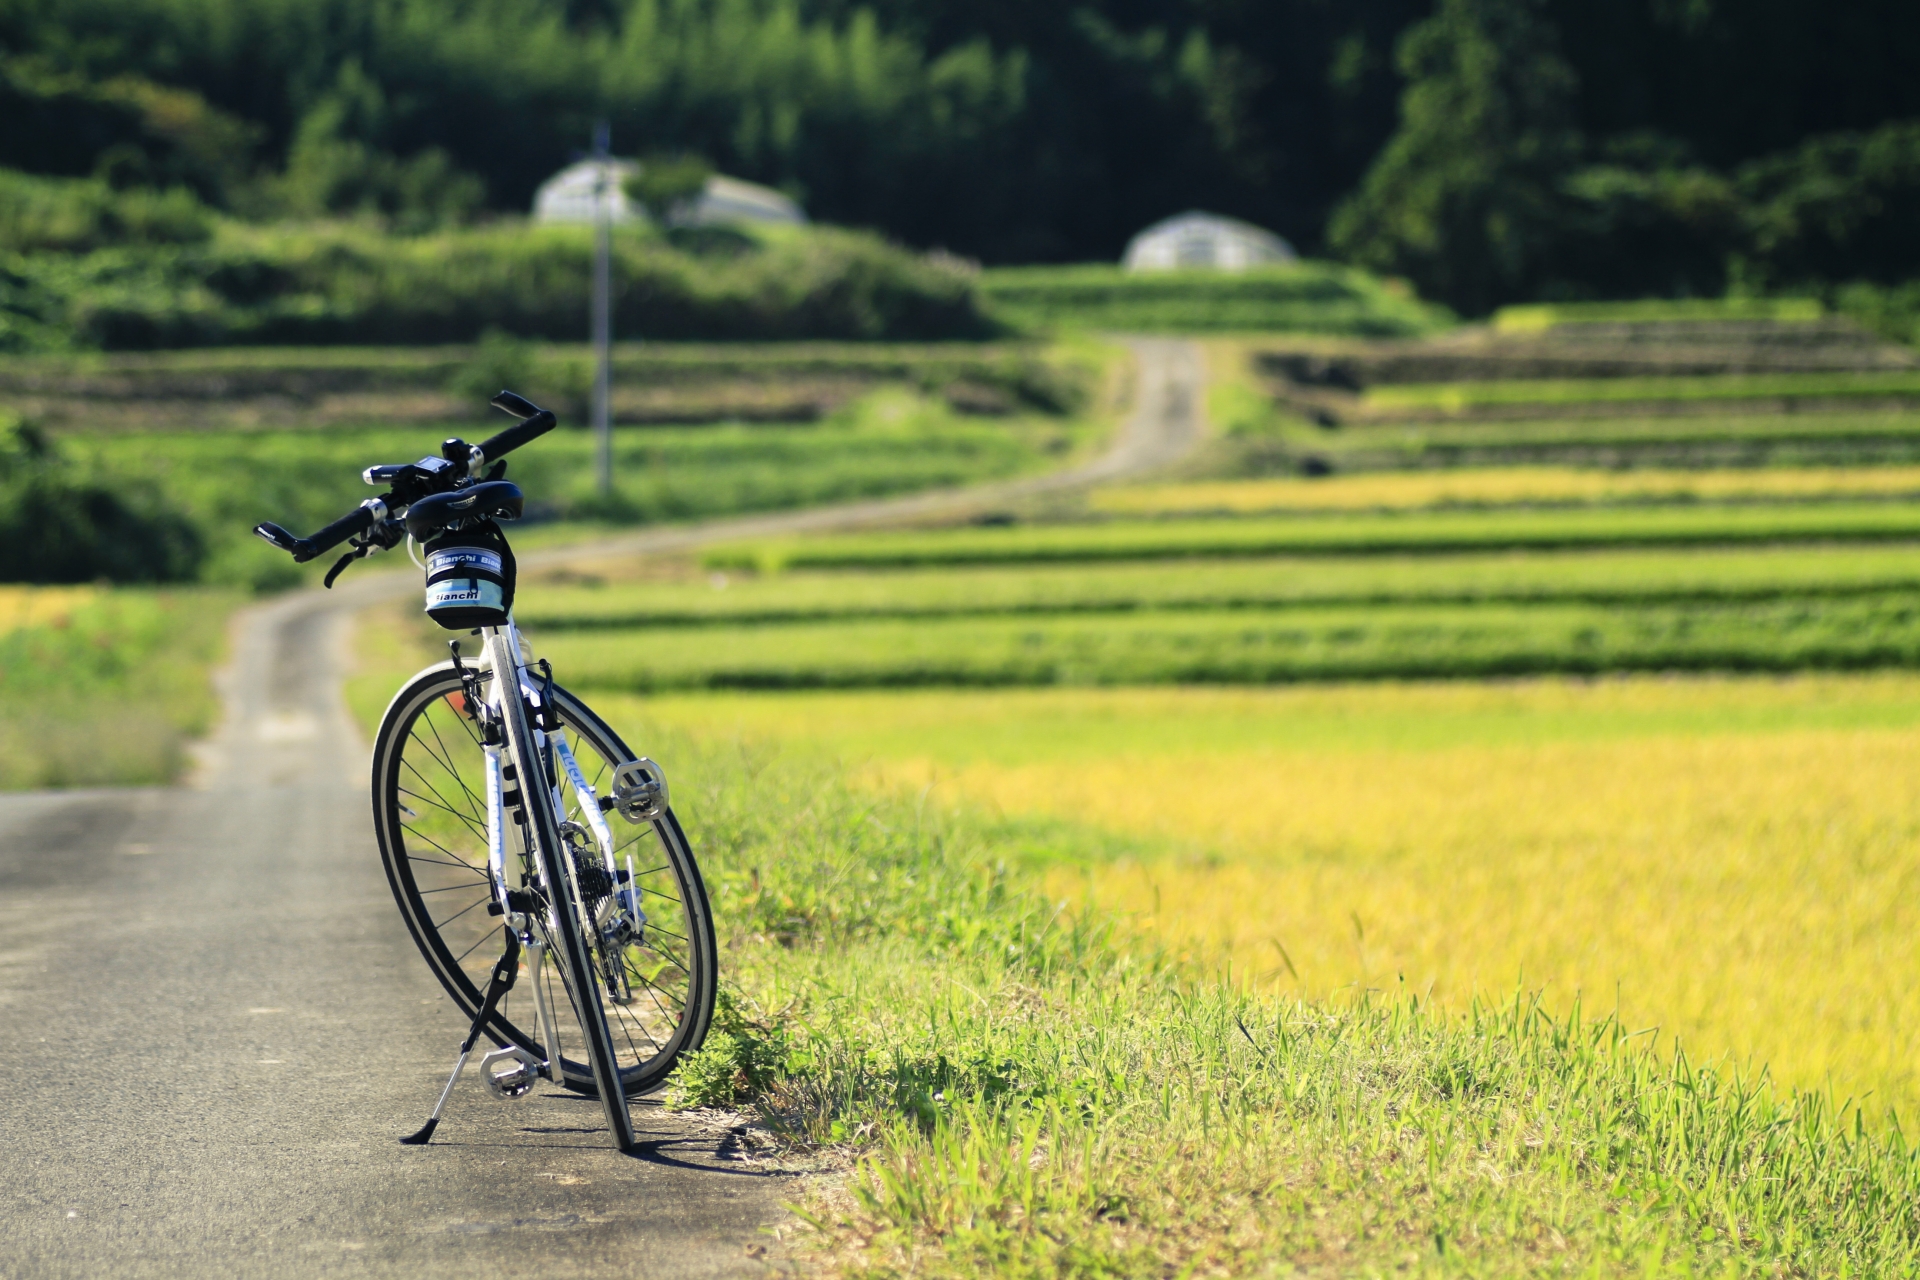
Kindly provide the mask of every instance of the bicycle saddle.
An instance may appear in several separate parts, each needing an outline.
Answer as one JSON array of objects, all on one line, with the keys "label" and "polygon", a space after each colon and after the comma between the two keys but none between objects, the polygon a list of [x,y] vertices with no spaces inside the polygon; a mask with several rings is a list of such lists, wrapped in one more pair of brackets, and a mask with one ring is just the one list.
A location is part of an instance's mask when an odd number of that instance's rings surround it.
[{"label": "bicycle saddle", "polygon": [[424,543],[451,524],[490,519],[518,519],[522,513],[524,504],[523,492],[512,482],[496,480],[481,482],[462,489],[431,495],[414,501],[407,509],[405,519],[406,531],[417,541]]}]

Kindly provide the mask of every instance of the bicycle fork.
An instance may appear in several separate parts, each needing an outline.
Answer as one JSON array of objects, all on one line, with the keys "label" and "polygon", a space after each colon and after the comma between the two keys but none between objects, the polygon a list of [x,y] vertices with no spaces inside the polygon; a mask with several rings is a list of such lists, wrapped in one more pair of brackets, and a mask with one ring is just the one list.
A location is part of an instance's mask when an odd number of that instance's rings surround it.
[{"label": "bicycle fork", "polygon": [[[525,947],[545,1059],[512,1045],[488,1054],[482,1060],[482,1076],[490,1091],[502,1099],[526,1096],[539,1075],[564,1086],[556,1015],[544,978],[544,965],[554,939],[587,959],[579,926],[600,927],[590,914],[574,910],[581,900],[557,816],[563,810],[558,785],[549,786],[545,755],[550,749],[576,791],[602,850],[608,876],[615,880],[610,834],[594,794],[560,735],[548,736],[529,722],[528,696],[539,696],[524,680],[517,629],[510,624],[487,630],[487,657],[495,677],[485,702],[475,697],[479,680],[469,679],[455,644],[454,660],[466,683],[466,695],[488,719],[484,755],[489,880],[498,912],[506,923],[507,946],[432,1114],[420,1131],[399,1140],[412,1146],[428,1143],[487,1023],[518,976],[519,952]],[[604,1015],[589,965],[577,976],[565,961],[558,966],[585,1035],[605,1041],[595,1066],[595,1076],[616,1144],[623,1149],[631,1143],[631,1122]],[[531,850],[537,894],[514,893],[508,886],[506,864],[507,797],[503,748],[513,754],[519,805]],[[617,899],[636,929],[644,925],[628,859],[629,890]],[[534,927],[530,908],[545,903],[545,931]]]}]

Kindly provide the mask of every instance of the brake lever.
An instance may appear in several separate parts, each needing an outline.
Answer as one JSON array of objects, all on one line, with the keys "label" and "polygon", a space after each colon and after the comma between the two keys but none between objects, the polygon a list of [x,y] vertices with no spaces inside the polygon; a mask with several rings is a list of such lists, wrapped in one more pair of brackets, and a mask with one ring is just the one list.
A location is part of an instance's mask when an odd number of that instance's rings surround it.
[{"label": "brake lever", "polygon": [[389,550],[398,544],[404,533],[404,527],[399,521],[389,518],[378,523],[364,535],[351,539],[349,543],[353,550],[341,557],[328,572],[323,582],[325,588],[330,589],[338,577],[351,563],[379,550]]},{"label": "brake lever", "polygon": [[353,562],[364,557],[369,553],[370,547],[356,544],[356,549],[340,557],[325,576],[323,586],[330,590],[339,575]]}]

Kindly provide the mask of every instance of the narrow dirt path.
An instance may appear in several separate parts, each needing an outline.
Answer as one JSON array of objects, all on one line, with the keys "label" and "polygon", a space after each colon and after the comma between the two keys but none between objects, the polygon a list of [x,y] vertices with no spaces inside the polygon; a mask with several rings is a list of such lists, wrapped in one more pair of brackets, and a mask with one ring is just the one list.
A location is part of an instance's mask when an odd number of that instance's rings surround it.
[{"label": "narrow dirt path", "polygon": [[[365,574],[333,593],[302,592],[245,612],[223,688],[228,714],[193,787],[0,795],[0,1007],[13,1034],[14,1070],[0,1096],[4,1198],[0,1221],[0,1274],[25,1276],[453,1276],[499,1268],[574,1276],[702,1277],[761,1273],[762,1226],[781,1220],[797,1188],[781,1170],[736,1159],[731,1134],[644,1104],[636,1110],[643,1146],[633,1157],[610,1150],[593,1101],[545,1089],[518,1104],[495,1104],[469,1078],[430,1148],[397,1145],[432,1105],[463,1027],[416,953],[392,904],[368,831],[364,748],[340,698],[342,640],[354,609],[420,589],[414,573]],[[724,538],[813,531],[939,514],[1138,473],[1176,459],[1199,439],[1200,352],[1189,342],[1140,341],[1136,411],[1106,456],[1068,472],[960,491],[647,531],[526,557],[524,563],[681,549]]]}]

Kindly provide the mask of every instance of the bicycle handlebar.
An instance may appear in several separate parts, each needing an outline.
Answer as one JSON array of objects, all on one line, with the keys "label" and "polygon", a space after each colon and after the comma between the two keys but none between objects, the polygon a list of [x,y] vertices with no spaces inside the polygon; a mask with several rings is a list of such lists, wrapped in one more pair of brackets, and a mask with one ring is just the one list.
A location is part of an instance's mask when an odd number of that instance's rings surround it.
[{"label": "bicycle handlebar", "polygon": [[[465,484],[478,467],[492,463],[551,430],[557,423],[555,414],[510,391],[504,389],[490,400],[494,406],[523,420],[471,449],[470,455],[458,454],[459,440],[448,440],[445,460],[431,458],[407,466],[371,468],[366,476],[371,484],[390,478],[396,488],[383,499],[372,500],[303,539],[276,524],[266,521],[254,527],[253,533],[290,554],[296,563],[309,562],[348,539],[372,530],[390,514],[389,500],[397,510]],[[499,492],[511,491],[509,518],[520,513],[518,488],[500,483]],[[384,535],[378,540],[381,546],[393,545]],[[479,489],[492,490],[494,485],[482,484]]]},{"label": "bicycle handlebar", "polygon": [[551,410],[539,409],[516,426],[511,427],[481,443],[478,447],[487,462],[491,462],[543,435],[555,426],[557,419]]},{"label": "bicycle handlebar", "polygon": [[351,537],[371,529],[377,519],[375,506],[363,506],[331,523],[307,538],[299,538],[275,523],[265,522],[254,527],[254,533],[276,546],[291,553],[295,563],[307,563]]}]

